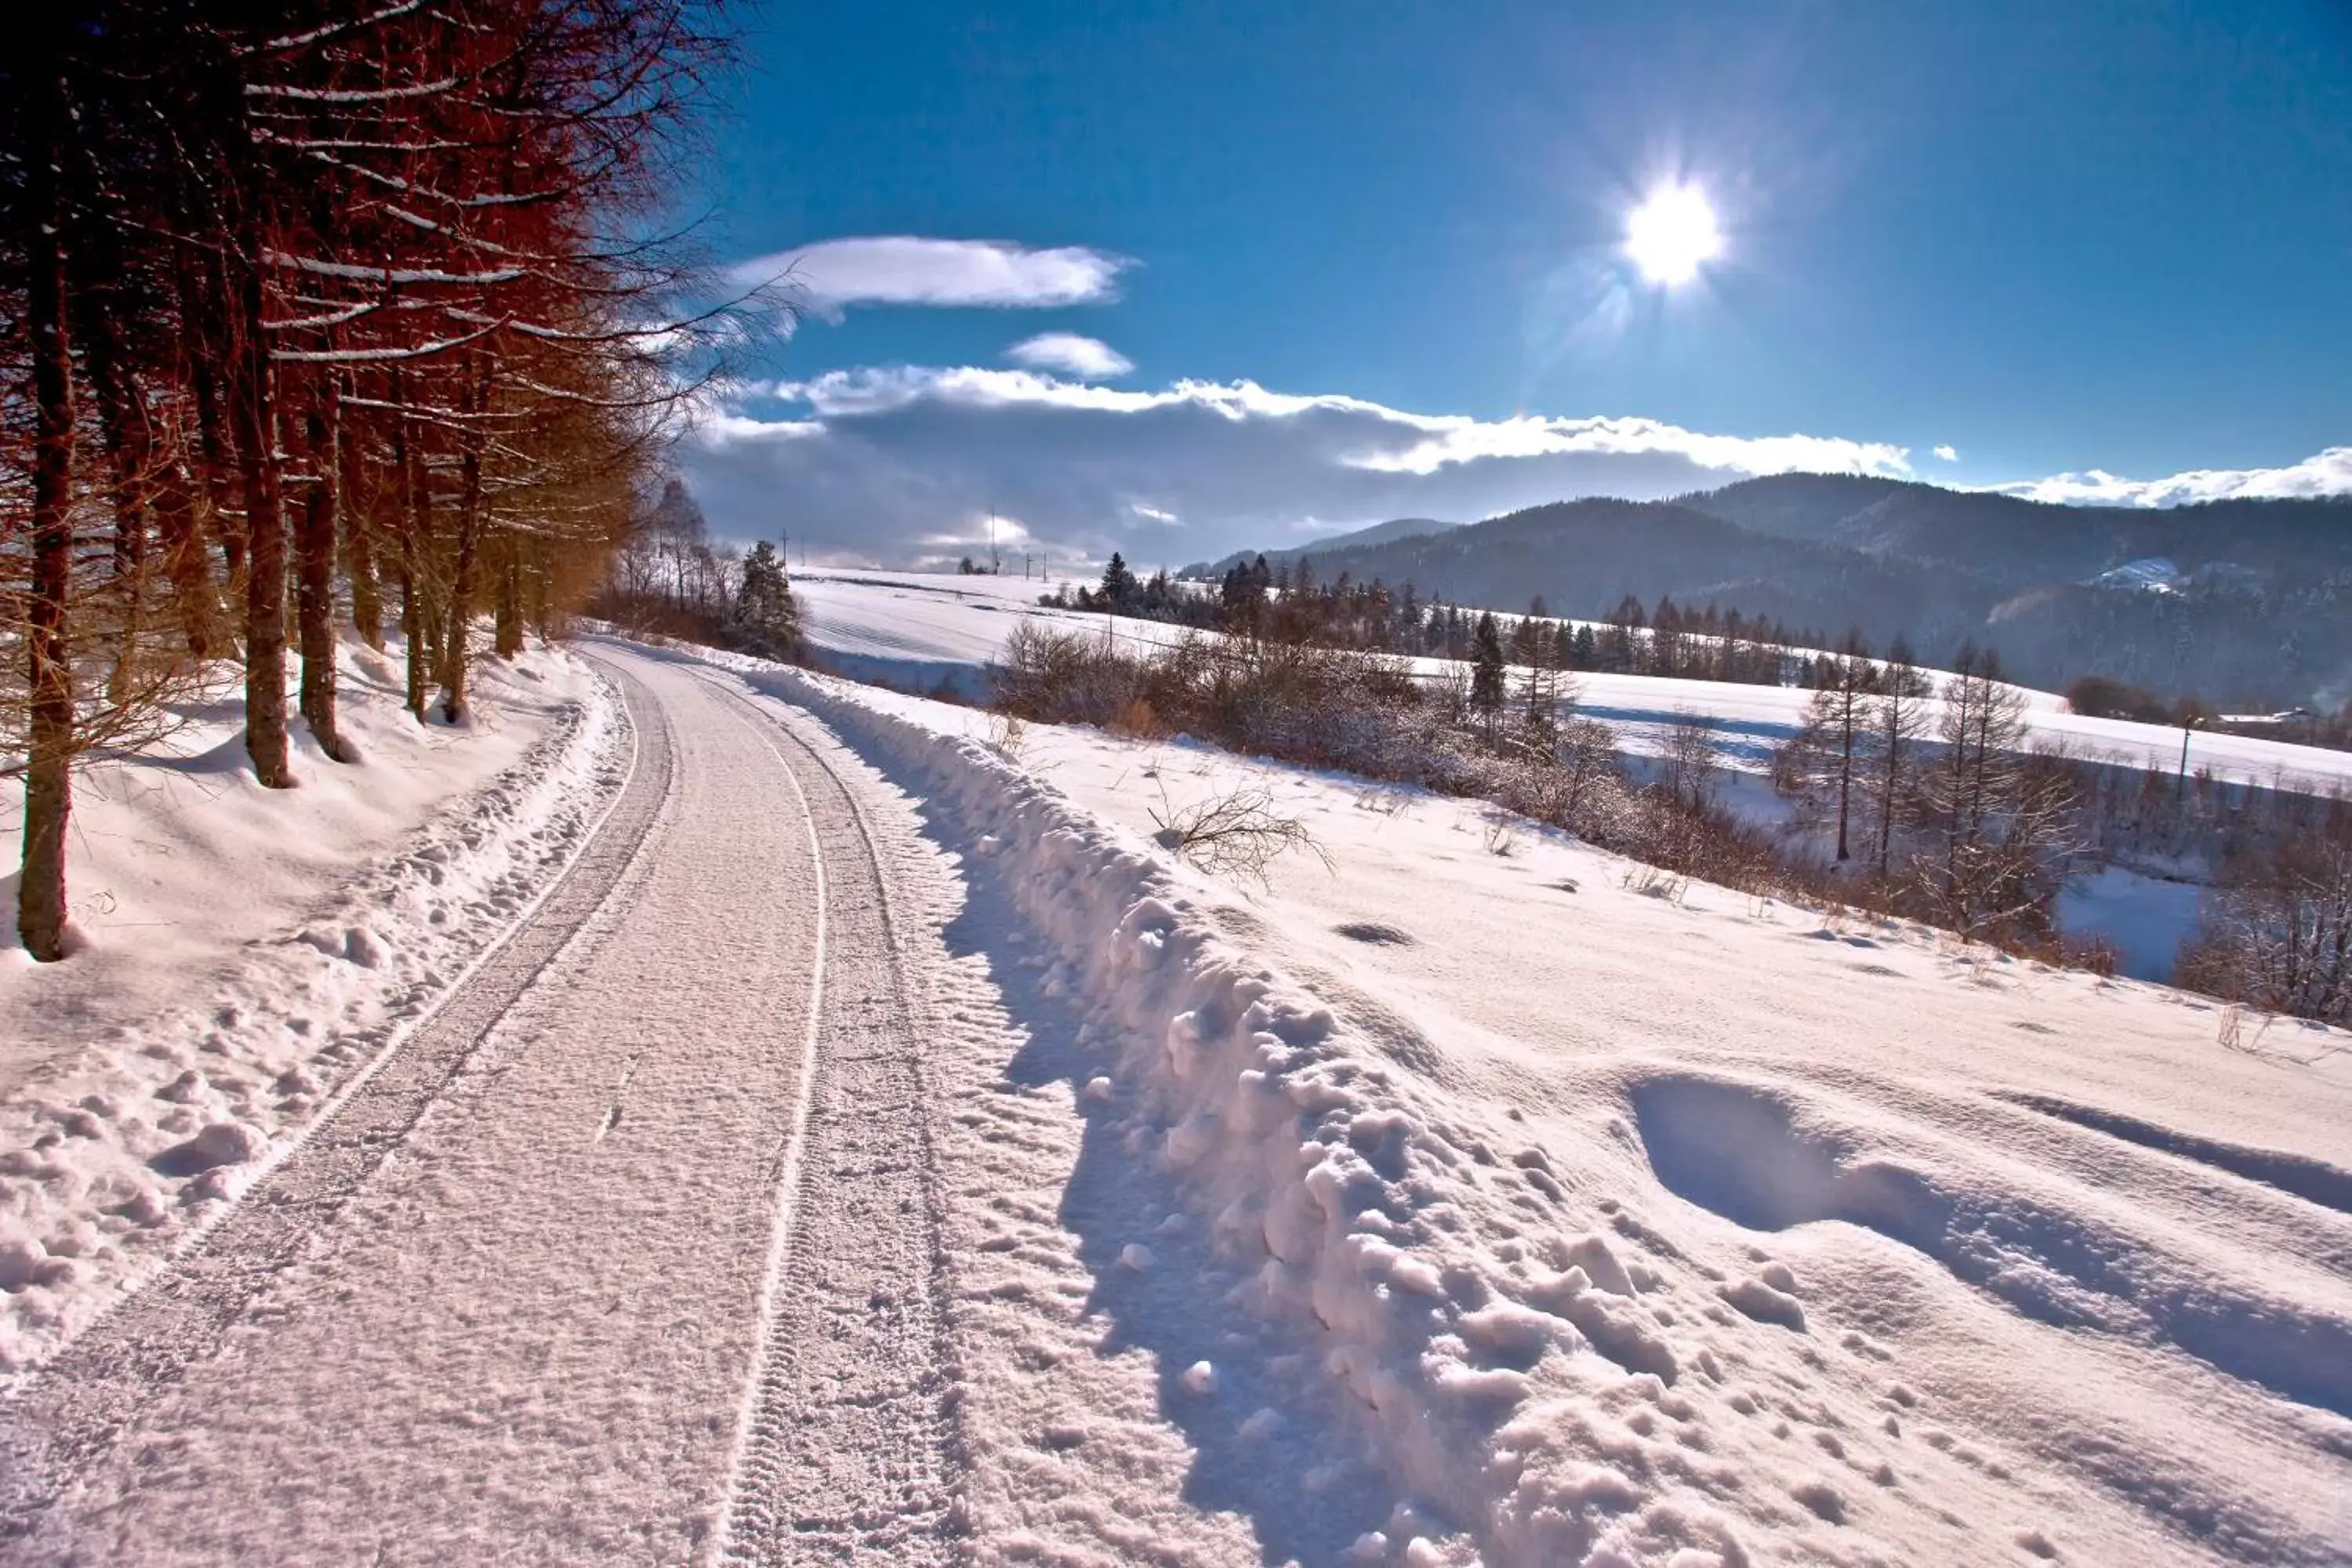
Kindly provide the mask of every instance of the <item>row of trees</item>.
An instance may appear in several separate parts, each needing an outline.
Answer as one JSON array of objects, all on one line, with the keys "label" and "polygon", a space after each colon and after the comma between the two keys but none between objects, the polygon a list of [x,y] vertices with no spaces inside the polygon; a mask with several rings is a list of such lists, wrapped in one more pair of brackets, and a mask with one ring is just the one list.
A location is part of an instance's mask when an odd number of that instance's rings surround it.
[{"label": "row of trees", "polygon": [[1813,662],[1814,695],[1801,730],[1775,758],[1774,784],[1833,839],[1833,860],[1841,869],[1854,868],[1900,903],[1968,936],[2031,933],[2048,929],[2050,910],[2082,839],[2076,782],[2062,763],[2037,755],[2029,744],[2025,699],[2003,679],[1994,652],[1964,643],[1940,688],[1905,654],[1877,658],[1859,636],[1852,633]]},{"label": "row of trees", "polygon": [[476,616],[491,611],[498,654],[604,576],[605,558],[723,319],[680,320],[693,283],[677,245],[654,234],[702,85],[729,44],[705,0],[277,0],[227,8],[140,0],[64,0],[18,16],[0,60],[0,638],[11,668],[0,707],[26,789],[19,931],[36,958],[61,956],[67,912],[64,854],[72,763],[86,752],[152,733],[173,692],[230,660],[242,665],[247,751],[263,785],[287,787],[294,716],[331,762],[352,759],[337,725],[336,620],[378,648],[393,621],[405,644],[407,707],[451,721],[466,712]]},{"label": "row of trees", "polygon": [[1630,673],[1770,685],[1806,681],[1809,656],[1798,650],[1820,645],[1820,637],[1715,605],[1685,609],[1664,595],[1650,608],[1629,595],[1599,624],[1556,619],[1539,595],[1524,615],[1501,616],[1422,595],[1412,583],[1393,591],[1381,581],[1359,582],[1344,573],[1326,583],[1305,556],[1271,564],[1264,555],[1230,566],[1214,588],[1171,579],[1163,570],[1143,579],[1116,552],[1097,586],[1060,589],[1042,602],[1052,606],[1107,612],[1265,639],[1360,651],[1474,659],[1482,623],[1493,619],[1509,664],[1569,671]]}]

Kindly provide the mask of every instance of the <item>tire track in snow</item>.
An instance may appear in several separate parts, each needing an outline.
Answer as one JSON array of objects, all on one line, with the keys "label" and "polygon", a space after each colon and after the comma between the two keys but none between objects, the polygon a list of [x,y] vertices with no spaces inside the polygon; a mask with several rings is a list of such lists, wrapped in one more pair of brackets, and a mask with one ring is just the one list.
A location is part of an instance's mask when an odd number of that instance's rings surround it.
[{"label": "tire track in snow", "polygon": [[107,1453],[151,1400],[192,1364],[214,1354],[232,1325],[339,1212],[457,1078],[509,1008],[570,949],[643,861],[661,808],[675,791],[676,757],[667,715],[640,683],[607,661],[599,661],[622,691],[635,742],[629,774],[570,868],[515,926],[454,982],[438,1005],[351,1079],[289,1148],[217,1223],[43,1368],[0,1412],[0,1542],[28,1534],[77,1476]]},{"label": "tire track in snow", "polygon": [[949,1413],[940,1195],[930,1121],[932,1103],[915,1017],[922,1011],[884,856],[852,784],[781,708],[755,703],[721,679],[699,678],[743,718],[779,761],[803,811],[818,870],[817,964],[796,1114],[779,1157],[774,1226],[760,1308],[760,1340],[739,1420],[722,1519],[709,1554],[718,1563],[777,1563],[808,1561],[926,1563],[949,1561],[959,1468]]}]

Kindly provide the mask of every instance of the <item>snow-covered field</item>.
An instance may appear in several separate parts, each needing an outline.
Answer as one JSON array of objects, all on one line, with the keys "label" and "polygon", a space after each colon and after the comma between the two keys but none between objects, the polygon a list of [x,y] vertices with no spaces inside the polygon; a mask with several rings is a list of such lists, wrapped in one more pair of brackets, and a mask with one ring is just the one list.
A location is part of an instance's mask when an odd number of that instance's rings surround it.
[{"label": "snow-covered field", "polygon": [[1180,639],[1182,629],[1157,623],[1044,607],[1037,601],[1063,584],[991,575],[952,575],[834,568],[804,569],[792,578],[812,647],[829,667],[856,679],[928,693],[943,689],[972,701],[986,698],[984,670],[1023,619],[1113,638],[1124,646],[1149,648]]},{"label": "snow-covered field", "polygon": [[[159,753],[99,763],[78,777],[68,863],[73,952],[66,963],[35,964],[15,939],[15,872],[0,880],[9,917],[0,963],[0,1373],[31,1361],[110,1301],[253,1180],[530,904],[592,831],[631,741],[608,685],[570,654],[551,648],[481,665],[474,714],[463,729],[419,726],[401,710],[400,647],[380,656],[348,639],[340,650],[343,732],[362,755],[357,766],[329,763],[297,725],[294,791],[263,791],[246,760],[237,689],[187,708],[183,726]],[[14,840],[22,803],[0,805],[0,827]]]},{"label": "snow-covered field", "polygon": [[[1918,929],[1838,924],[1705,886],[1675,890],[1633,866],[1451,800],[1087,731],[1034,727],[1008,756],[971,711],[778,671],[753,682],[817,712],[917,799],[931,837],[962,859],[972,901],[1018,917],[1035,942],[1005,982],[1076,1021],[1051,1069],[1084,1150],[1059,1216],[1021,1209],[992,1258],[963,1262],[1021,1300],[1087,1293],[1119,1349],[1157,1354],[1164,1414],[1194,1448],[1197,1500],[1242,1512],[1270,1558],[1420,1563],[2345,1562],[2352,1530],[2352,1037],[2284,1023],[2262,1033],[2196,997],[1967,952]],[[1285,856],[1264,889],[1216,883],[1153,847],[1150,811],[1263,785],[1330,854]],[[1052,1427],[1060,1503],[1016,1511],[1027,1558],[1112,1561],[1118,1469],[1093,1454],[1082,1396]]]},{"label": "snow-covered field", "polygon": [[[982,695],[982,671],[1023,616],[1150,647],[1182,637],[1181,629],[1150,622],[1040,608],[1037,598],[1057,585],[1006,577],[814,568],[794,574],[793,590],[804,605],[810,640],[822,658],[851,676],[923,692],[945,686],[969,698]],[[1811,693],[1803,690],[1654,677],[1589,673],[1577,676],[1580,712],[1611,724],[1634,752],[1654,750],[1664,729],[1685,712],[1716,720],[1733,766],[1761,773],[1771,748],[1800,728]],[[2027,689],[2031,729],[2037,742],[2063,746],[2074,755],[2170,773],[2181,764],[2183,732],[2176,729],[2072,714],[2057,694]],[[2189,737],[2189,765],[2225,780],[2323,791],[2352,781],[2352,754],[2244,736],[2200,733]],[[1433,670],[1441,660],[1415,661]]]}]

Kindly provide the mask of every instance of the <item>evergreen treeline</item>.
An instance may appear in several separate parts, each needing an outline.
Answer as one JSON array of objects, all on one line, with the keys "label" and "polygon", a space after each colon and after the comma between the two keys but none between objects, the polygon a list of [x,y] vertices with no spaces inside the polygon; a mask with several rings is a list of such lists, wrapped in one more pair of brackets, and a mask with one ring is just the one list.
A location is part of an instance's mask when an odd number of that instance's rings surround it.
[{"label": "evergreen treeline", "polygon": [[713,7],[692,0],[270,0],[232,6],[145,0],[54,0],[15,16],[0,63],[0,609],[2,766],[24,775],[26,804],[18,930],[36,958],[61,956],[67,911],[64,852],[74,759],[154,732],[166,700],[225,659],[243,666],[247,749],[262,784],[289,786],[289,727],[298,716],[327,759],[352,760],[335,722],[338,619],[377,648],[395,624],[405,643],[408,707],[421,721],[465,714],[476,616],[489,611],[501,657],[598,582],[686,385],[680,368],[715,342],[722,319],[678,320],[688,278],[675,245],[653,239],[681,134],[729,45]]},{"label": "evergreen treeline", "polygon": [[1229,567],[1213,592],[1160,571],[1142,580],[1116,552],[1097,587],[1061,588],[1040,600],[1048,606],[1098,611],[1261,638],[1350,650],[1475,660],[1481,618],[1495,621],[1507,664],[1565,671],[1628,673],[1777,686],[1811,683],[1811,655],[1801,650],[1824,645],[1820,635],[1713,605],[1686,608],[1662,595],[1652,608],[1628,595],[1598,624],[1556,619],[1539,595],[1525,615],[1497,619],[1488,612],[1422,596],[1412,582],[1393,590],[1379,580],[1359,582],[1343,572],[1327,583],[1306,556],[1270,564],[1265,555]]}]

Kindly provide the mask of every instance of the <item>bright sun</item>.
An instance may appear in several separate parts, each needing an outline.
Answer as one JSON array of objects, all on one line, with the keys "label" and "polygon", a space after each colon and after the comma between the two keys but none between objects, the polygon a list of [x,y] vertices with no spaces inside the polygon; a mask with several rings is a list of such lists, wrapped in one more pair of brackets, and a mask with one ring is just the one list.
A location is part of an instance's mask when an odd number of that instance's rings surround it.
[{"label": "bright sun", "polygon": [[1625,252],[1651,282],[1671,287],[1684,284],[1695,278],[1701,265],[1719,255],[1723,243],[1713,212],[1702,192],[1692,186],[1667,186],[1655,191],[1629,217]]}]

